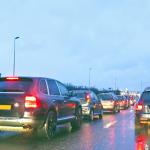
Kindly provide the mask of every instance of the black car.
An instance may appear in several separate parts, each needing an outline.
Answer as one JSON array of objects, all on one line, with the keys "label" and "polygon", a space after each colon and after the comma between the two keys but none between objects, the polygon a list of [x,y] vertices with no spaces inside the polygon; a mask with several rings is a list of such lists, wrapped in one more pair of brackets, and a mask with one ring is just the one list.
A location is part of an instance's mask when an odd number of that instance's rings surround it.
[{"label": "black car", "polygon": [[135,107],[135,125],[145,124],[149,124],[150,122],[150,88],[146,88],[142,94],[141,95],[141,96],[137,102],[134,107]]},{"label": "black car", "polygon": [[15,131],[21,130],[22,131],[26,129],[32,129],[33,133],[37,133],[39,131],[43,130],[45,135],[49,138],[53,137],[57,126],[57,124],[63,124],[61,123],[71,122],[72,128],[75,129],[80,127],[81,125],[82,114],[82,110],[81,106],[79,102],[72,99],[69,95],[69,93],[65,86],[60,82],[56,80],[47,78],[39,77],[4,77],[0,79],[0,130]]},{"label": "black car", "polygon": [[103,109],[100,99],[99,101],[96,95],[93,91],[87,90],[73,90],[71,91],[70,91],[72,95],[73,96],[77,97],[79,100],[81,104],[82,108],[82,114],[84,118],[88,118],[91,122],[93,120],[95,116],[99,116],[99,119],[101,119],[103,115]]}]

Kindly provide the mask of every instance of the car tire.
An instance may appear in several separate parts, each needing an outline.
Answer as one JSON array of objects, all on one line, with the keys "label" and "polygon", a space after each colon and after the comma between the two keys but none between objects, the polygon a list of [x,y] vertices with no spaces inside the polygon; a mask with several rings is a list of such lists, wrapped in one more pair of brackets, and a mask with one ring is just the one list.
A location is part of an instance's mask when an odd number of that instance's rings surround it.
[{"label": "car tire", "polygon": [[114,105],[113,113],[115,114],[117,111],[116,105],[115,107]]},{"label": "car tire", "polygon": [[46,137],[49,139],[53,138],[55,134],[56,131],[57,121],[56,115],[54,111],[49,111],[46,121],[44,126],[45,132]]},{"label": "car tire", "polygon": [[120,113],[120,107],[118,107],[118,113]]},{"label": "car tire", "polygon": [[103,115],[101,114],[99,114],[99,119],[102,119],[103,117]]},{"label": "car tire", "polygon": [[76,111],[75,116],[76,114],[76,116],[75,120],[71,122],[72,131],[73,130],[75,130],[80,128],[82,123],[82,109],[81,108],[77,108]]}]

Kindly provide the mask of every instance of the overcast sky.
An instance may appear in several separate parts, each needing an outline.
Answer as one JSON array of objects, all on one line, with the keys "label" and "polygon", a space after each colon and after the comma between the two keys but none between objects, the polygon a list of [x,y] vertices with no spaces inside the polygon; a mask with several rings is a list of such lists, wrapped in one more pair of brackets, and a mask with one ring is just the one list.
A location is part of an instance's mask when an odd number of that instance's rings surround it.
[{"label": "overcast sky", "polygon": [[104,88],[115,87],[115,81],[118,88],[127,88],[133,90],[140,90],[142,81],[142,89],[150,83],[150,76],[149,72],[150,66],[149,60],[150,60],[150,0],[84,0],[6,0],[4,1],[0,1],[0,71],[4,77],[5,76],[12,75],[13,57],[13,41],[14,37],[18,36],[21,38],[16,40],[16,74],[24,76],[43,76],[57,79],[65,83],[72,83],[76,85],[88,85],[88,76],[89,68],[92,68],[91,73],[91,85],[100,88]]}]

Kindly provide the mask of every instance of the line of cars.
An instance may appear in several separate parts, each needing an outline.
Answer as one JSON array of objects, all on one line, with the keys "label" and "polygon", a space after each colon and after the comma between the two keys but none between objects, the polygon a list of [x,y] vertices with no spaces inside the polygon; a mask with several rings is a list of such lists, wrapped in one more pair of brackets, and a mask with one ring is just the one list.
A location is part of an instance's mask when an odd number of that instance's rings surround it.
[{"label": "line of cars", "polygon": [[81,127],[82,118],[88,118],[91,122],[97,115],[101,120],[103,116],[103,112],[108,111],[112,111],[113,113],[120,112],[120,109],[128,108],[130,105],[126,98],[121,96],[117,96],[112,93],[101,93],[97,95],[93,92],[89,90],[76,90],[68,91],[64,84],[54,79],[47,78],[41,77],[2,77],[0,80],[0,130],[15,131],[31,130],[34,135],[37,135],[41,130],[46,137],[50,139],[54,136],[58,124],[63,124],[69,122],[71,123],[72,129],[77,129]]}]

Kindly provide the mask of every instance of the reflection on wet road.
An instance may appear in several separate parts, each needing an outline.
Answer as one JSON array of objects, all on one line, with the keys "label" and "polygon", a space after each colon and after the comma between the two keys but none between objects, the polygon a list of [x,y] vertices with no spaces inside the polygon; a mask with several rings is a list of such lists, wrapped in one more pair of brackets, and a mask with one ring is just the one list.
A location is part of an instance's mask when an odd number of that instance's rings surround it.
[{"label": "reflection on wet road", "polygon": [[12,136],[8,138],[6,138],[0,137],[0,148],[2,149],[13,150],[34,150],[32,149],[41,150],[51,150],[49,149],[58,150],[148,150],[149,148],[150,142],[150,130],[147,129],[149,128],[144,128],[141,130],[135,130],[134,121],[134,113],[131,109],[127,110],[124,110],[119,113],[115,115],[111,114],[105,114],[102,120],[94,119],[96,120],[90,123],[86,121],[83,121],[83,124],[81,129],[77,131],[71,132],[71,129],[69,124],[61,126],[59,126],[58,131],[55,138],[52,140],[48,140],[44,138],[40,138],[34,139],[20,135]]}]

